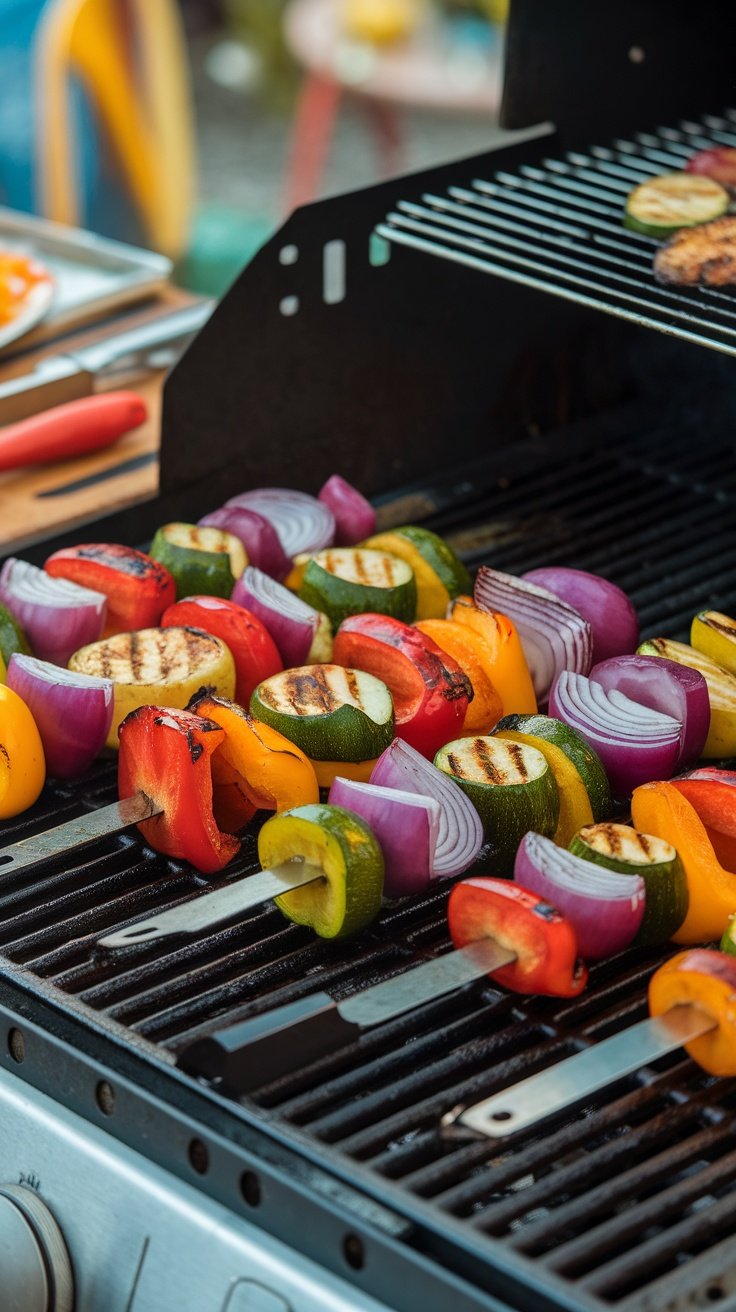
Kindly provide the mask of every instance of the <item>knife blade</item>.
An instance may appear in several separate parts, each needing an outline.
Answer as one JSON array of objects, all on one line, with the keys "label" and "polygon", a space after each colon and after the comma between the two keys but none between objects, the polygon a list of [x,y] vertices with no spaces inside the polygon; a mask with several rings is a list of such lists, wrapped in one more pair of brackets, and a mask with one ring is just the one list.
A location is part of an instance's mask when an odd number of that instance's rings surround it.
[{"label": "knife blade", "polygon": [[90,474],[50,488],[35,493],[35,497],[42,499],[53,498],[74,493],[108,480],[137,470],[155,462],[159,459],[159,451],[149,451],[130,458],[115,465],[107,467]]},{"label": "knife blade", "polygon": [[95,391],[102,380],[116,375],[170,367],[209,318],[216,302],[207,299],[173,312],[70,353],[44,359],[31,371],[0,384],[0,424],[11,423],[50,407],[86,396]]},{"label": "knife blade", "polygon": [[189,1073],[218,1082],[219,1086],[237,1094],[246,1093],[356,1041],[364,1031],[376,1027],[473,982],[516,960],[516,955],[488,937],[441,955],[336,1003],[324,991],[228,1027],[189,1044],[178,1053],[177,1064]]}]

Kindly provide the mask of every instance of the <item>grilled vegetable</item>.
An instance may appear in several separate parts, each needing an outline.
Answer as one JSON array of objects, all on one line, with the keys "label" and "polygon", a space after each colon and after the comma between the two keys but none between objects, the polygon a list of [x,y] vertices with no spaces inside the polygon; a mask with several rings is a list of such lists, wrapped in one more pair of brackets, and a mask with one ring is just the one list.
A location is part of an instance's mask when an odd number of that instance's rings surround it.
[{"label": "grilled vegetable", "polygon": [[736,189],[736,148],[724,146],[710,148],[699,151],[689,159],[686,165],[687,172],[708,176],[732,193]]},{"label": "grilled vegetable", "polygon": [[483,938],[492,938],[502,947],[516,953],[516,961],[493,972],[492,978],[502,986],[523,994],[542,994],[567,997],[580,995],[587,982],[587,968],[579,959],[576,935],[568,920],[549,904],[532,892],[509,882],[481,877],[463,880],[452,889],[448,904],[448,926],[454,946],[459,949]]},{"label": "grilled vegetable", "polygon": [[487,668],[494,687],[501,699],[503,715],[533,713],[537,711],[537,702],[529,670],[519,637],[512,620],[504,614],[486,611],[477,607],[469,597],[460,597],[453,604],[449,618],[465,627],[483,643],[487,656]]},{"label": "grilled vegetable", "polygon": [[301,750],[269,725],[255,719],[240,706],[205,689],[193,697],[187,709],[218,724],[225,732],[225,739],[212,761],[215,813],[219,822],[225,829],[238,829],[249,820],[256,809],[281,811],[319,801],[319,790],[313,766]]},{"label": "grilled vegetable", "polygon": [[494,736],[504,741],[520,743],[534,748],[544,756],[552,772],[557,787],[559,799],[559,815],[556,829],[552,836],[555,843],[564,847],[568,846],[572,838],[581,827],[592,822],[593,815],[589,797],[582,778],[572,762],[559,747],[544,738],[519,732],[512,729],[498,729]]},{"label": "grilled vegetable", "polygon": [[644,916],[633,944],[637,946],[661,943],[672,937],[685,920],[688,907],[687,881],[683,865],[674,847],[664,839],[641,833],[627,825],[611,822],[583,827],[568,845],[572,853],[607,869],[621,873],[640,875],[644,882],[646,897]]},{"label": "grilled vegetable", "polygon": [[132,548],[116,544],[92,543],[59,550],[49,557],[43,568],[54,578],[63,578],[104,595],[107,600],[106,624],[102,637],[157,625],[165,609],[175,601],[176,591],[174,580],[167,569],[149,556]]},{"label": "grilled vegetable", "polygon": [[356,544],[376,530],[376,513],[373,507],[360,492],[338,474],[334,474],[325,482],[317,498],[330,509],[335,519],[335,545],[339,546]]},{"label": "grilled vegetable", "polygon": [[729,204],[728,192],[710,177],[683,171],[663,175],[643,182],[631,192],[626,202],[625,225],[634,230],[656,238],[664,238],[684,227],[689,227],[713,220],[724,214]]},{"label": "grilled vegetable", "polygon": [[12,614],[25,627],[35,656],[63,666],[73,651],[82,645],[98,639],[102,635],[107,609],[107,598],[100,592],[84,588],[65,579],[53,578],[44,570],[24,561],[11,557],[6,560],[0,573],[0,596]]},{"label": "grilled vegetable", "polygon": [[9,687],[0,684],[0,819],[7,819],[22,813],[37,801],[45,781],[45,763],[42,742],[32,713],[18,694]]},{"label": "grilled vegetable", "polygon": [[428,758],[432,758],[441,745],[461,731],[467,707],[473,696],[473,689],[467,676],[453,659],[442,652],[431,639],[410,626],[384,615],[367,613],[349,618],[342,623],[334,639],[333,658],[336,663],[372,674],[388,686],[393,702],[396,734]]},{"label": "grilled vegetable", "polygon": [[473,699],[467,706],[462,727],[464,733],[469,736],[489,733],[501,717],[502,713],[501,699],[492,681],[492,668],[489,648],[479,633],[453,620],[430,619],[417,622],[416,628],[435,643],[439,649],[451,657],[468,676],[473,690]]},{"label": "grilled vegetable", "polygon": [[693,807],[671,782],[652,782],[637,788],[632,797],[632,819],[637,830],[665,839],[675,847],[683,864],[687,878],[689,902],[687,915],[682,925],[672,937],[677,943],[694,944],[720,939],[729,916],[736,912],[736,874],[728,873],[718,862],[704,826]]},{"label": "grilled vegetable", "polygon": [[527,581],[547,590],[577,611],[590,626],[592,635],[592,661],[599,661],[634,651],[639,640],[639,622],[634,606],[622,589],[601,576],[577,569],[558,566],[549,566],[526,572],[522,577]]},{"label": "grilled vegetable", "polygon": [[480,852],[483,840],[482,824],[476,810],[459,785],[427,761],[404,741],[396,738],[375,764],[370,782],[384,787],[404,790],[435,799],[440,805],[439,829],[433,863],[434,877],[450,877],[462,873],[470,867]]},{"label": "grilled vegetable", "polygon": [[605,819],[611,814],[612,806],[610,788],[607,777],[600,759],[594,750],[576,730],[553,717],[537,714],[507,716],[497,725],[497,733],[509,731],[542,740],[560,750],[569,760],[583,781],[590,804],[593,820],[600,821]]},{"label": "grilled vegetable", "polygon": [[332,512],[328,506],[311,495],[292,489],[270,487],[250,490],[230,498],[226,504],[226,509],[245,507],[258,513],[272,524],[277,533],[284,551],[289,558],[304,552],[317,552],[331,545],[334,540],[335,522]]},{"label": "grilled vegetable", "polygon": [[182,709],[201,686],[210,686],[222,696],[232,697],[235,686],[235,667],[229,650],[220,639],[193,628],[165,628],[119,634],[81,648],[69,660],[69,669],[97,677],[111,678],[114,684],[114,712],[106,745],[117,748],[119,724],[131,710],[150,703]]},{"label": "grilled vegetable", "polygon": [[633,701],[670,716],[681,723],[679,752],[675,764],[678,768],[700,756],[706,742],[710,725],[710,704],[706,681],[699,671],[674,661],[641,654],[632,654],[612,658],[594,666],[590,673],[591,681],[598,684],[607,692],[616,690]]},{"label": "grilled vegetable", "polygon": [[14,653],[31,655],[31,648],[23,628],[7,606],[0,604],[0,655],[6,667]]},{"label": "grilled vegetable", "polygon": [[126,798],[141,790],[163,808],[163,813],[141,823],[138,827],[147,843],[157,851],[172,858],[188,861],[203,874],[211,874],[223,868],[238,852],[241,843],[233,835],[220,832],[213,813],[212,756],[225,740],[225,731],[211,721],[186,711],[152,705],[142,705],[128,714],[120,726],[120,749],[118,765],[118,788],[120,798]]},{"label": "grilled vegetable", "polygon": [[726,953],[731,956],[736,957],[736,914],[730,916],[719,945],[721,951]]},{"label": "grilled vegetable", "polygon": [[317,865],[324,871],[324,879],[277,897],[276,903],[287,918],[299,924],[308,925],[322,938],[343,938],[364,928],[380,910],[384,871],[383,854],[369,827],[357,815],[338,807],[309,804],[273,817],[261,827],[258,840],[259,860],[264,868],[272,868],[295,858]]},{"label": "grilled vegetable", "polygon": [[501,856],[512,858],[524,833],[532,829],[550,836],[556,831],[560,808],[559,795],[552,771],[541,753],[532,747],[483,736],[456,740],[441,748],[435,758],[435,765],[457,782],[473,803],[482,821],[485,834]]},{"label": "grilled vegetable", "polygon": [[686,229],[677,233],[656,253],[654,261],[654,273],[658,281],[665,284],[684,285],[724,286],[736,282],[736,216],[728,215],[693,229]]},{"label": "grilled vegetable", "polygon": [[736,872],[736,772],[705,767],[674,778],[672,783],[694,808],[703,824],[718,860],[723,867],[729,871]]},{"label": "grilled vegetable", "polygon": [[8,672],[8,684],[25,702],[32,714],[40,735],[48,773],[58,778],[74,778],[84,774],[104,745],[110,728],[113,710],[113,685],[111,680],[83,675],[20,653],[13,653]]},{"label": "grilled vegetable", "polygon": [[426,891],[435,870],[434,864],[440,817],[440,805],[434,798],[392,788],[347,779],[338,775],[330,788],[329,804],[343,807],[361,817],[370,828],[380,845],[385,861],[384,893],[387,898],[399,898]]},{"label": "grilled vegetable", "polygon": [[[473,600],[481,610],[508,616],[516,626],[537,697],[541,704],[547,700],[550,690],[560,673],[565,670],[587,673],[591,663],[592,633],[590,625],[576,610],[547,590],[520,578],[481,566],[476,577]],[[513,707],[516,712],[523,708]]]},{"label": "grilled vegetable", "polygon": [[298,593],[306,603],[326,613],[335,627],[349,616],[367,611],[385,614],[409,622],[415,618],[416,604],[416,585],[411,568],[402,560],[385,552],[360,548],[335,548],[317,553],[307,563]]},{"label": "grilled vegetable", "polygon": [[194,627],[221,639],[229,649],[233,658],[236,674],[235,699],[243,705],[247,705],[254,688],[262,680],[283,669],[283,664],[275,643],[261,621],[242,606],[223,598],[208,596],[190,596],[168,608],[161,618],[161,627]]},{"label": "grilled vegetable", "polygon": [[655,972],[650,981],[648,995],[650,1015],[657,1016],[679,1005],[690,1004],[712,1017],[717,1027],[685,1045],[686,1052],[704,1069],[714,1076],[736,1076],[736,962],[726,953],[710,950],[700,949],[679,953]]},{"label": "grilled vegetable", "polygon": [[178,600],[198,593],[229,598],[236,580],[249,563],[242,543],[236,536],[220,528],[173,522],[160,527],[155,534],[149,554],[168,569],[175,581]]},{"label": "grilled vegetable", "polygon": [[514,865],[514,880],[548,900],[569,919],[575,930],[581,955],[587,960],[601,960],[623,950],[633,942],[641,926],[645,908],[645,885],[640,875],[625,875],[606,870],[559,847],[540,834],[529,832],[521,839]]},{"label": "grilled vegetable", "polygon": [[641,644],[638,650],[641,654],[665,658],[687,666],[700,672],[706,680],[710,705],[710,727],[703,751],[703,756],[710,759],[736,756],[736,677],[707,656],[688,645],[667,639],[655,638]]},{"label": "grilled vegetable", "polygon": [[[257,569],[278,580],[282,580],[289,571],[291,563],[282,546],[277,532],[272,523],[256,511],[243,506],[225,506],[203,517],[198,523],[202,526],[209,526],[221,529],[235,536],[242,543],[248,562]],[[237,574],[233,568],[236,578],[240,578],[241,568]]]},{"label": "grilled vegetable", "polygon": [[415,577],[417,590],[416,618],[420,620],[445,617],[450,601],[459,595],[471,591],[471,580],[466,567],[449,545],[437,535],[423,527],[407,525],[367,538],[363,546],[387,552],[405,561],[410,567]]},{"label": "grilled vegetable", "polygon": [[394,735],[393,709],[390,694],[385,684],[369,674],[330,664],[298,667],[274,676],[262,682],[253,692],[250,707],[253,716],[271,725],[297,745],[313,760],[361,762],[375,757],[388,746]]},{"label": "grilled vegetable", "polygon": [[726,615],[713,611],[705,611],[698,614],[693,620],[691,630],[691,646],[736,676],[736,621]]}]

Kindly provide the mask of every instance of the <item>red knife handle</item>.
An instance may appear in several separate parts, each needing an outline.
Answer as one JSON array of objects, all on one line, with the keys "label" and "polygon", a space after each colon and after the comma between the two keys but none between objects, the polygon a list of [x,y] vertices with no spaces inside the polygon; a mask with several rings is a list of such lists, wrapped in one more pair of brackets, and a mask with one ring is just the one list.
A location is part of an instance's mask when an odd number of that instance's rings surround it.
[{"label": "red knife handle", "polygon": [[119,391],[86,397],[61,405],[19,422],[0,428],[0,471],[27,465],[54,461],[81,455],[110,445],[127,432],[143,423],[148,416],[146,404],[140,396],[132,392]]}]

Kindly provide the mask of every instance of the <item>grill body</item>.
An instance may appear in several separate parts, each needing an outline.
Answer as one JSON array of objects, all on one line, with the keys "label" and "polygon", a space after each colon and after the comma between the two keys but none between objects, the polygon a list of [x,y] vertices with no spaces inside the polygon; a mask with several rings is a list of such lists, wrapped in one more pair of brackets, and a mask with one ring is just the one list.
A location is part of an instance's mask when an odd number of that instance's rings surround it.
[{"label": "grill body", "polygon": [[[595,967],[585,996],[568,1002],[512,997],[485,981],[388,1024],[349,1047],[236,1101],[180,1072],[175,1062],[184,1045],[212,1030],[322,989],[339,999],[446,948],[446,886],[391,908],[354,944],[316,942],[271,906],[197,940],[105,958],[94,947],[101,934],[201,893],[203,881],[127,834],[91,846],[73,868],[56,859],[16,884],[0,884],[0,1061],[10,1110],[21,1080],[188,1186],[239,1224],[251,1226],[328,1272],[336,1300],[352,1287],[355,1307],[502,1312],[736,1308],[736,1266],[732,1236],[736,1197],[736,1090],[677,1055],[628,1077],[571,1113],[505,1143],[480,1142],[452,1127],[451,1112],[624,1027],[645,1015],[645,980],[667,952],[635,951]],[[169,380],[165,397],[162,498],[126,518],[99,524],[99,535],[133,527],[140,539],[172,512],[188,516],[248,484],[287,482],[313,490],[336,466],[336,432],[342,472],[376,495],[385,524],[420,518],[450,538],[473,566],[484,561],[514,572],[555,561],[604,573],[631,593],[645,632],[682,638],[697,607],[732,608],[736,573],[732,300],[694,293],[674,303],[647,281],[645,247],[614,228],[627,177],[660,150],[648,132],[634,161],[621,144],[555,156],[553,137],[298,212],[245,272]],[[6,843],[114,799],[114,765],[102,762],[79,784],[49,786],[38,806],[5,828]],[[347,278],[341,297],[325,284],[325,246],[345,241]],[[570,284],[570,259],[595,269],[596,300]],[[393,247],[389,263],[369,263],[369,237],[377,223]],[[307,1312],[307,1294],[295,1286],[272,1296]],[[240,1271],[234,1267],[221,1306],[238,1308]],[[534,245],[535,277],[516,277],[527,244]],[[228,879],[254,864],[253,834]],[[665,141],[673,148],[691,129],[679,125]],[[150,1307],[132,1284],[128,1308]],[[97,1311],[90,1291],[79,1312]],[[656,306],[644,315],[632,295]]]}]

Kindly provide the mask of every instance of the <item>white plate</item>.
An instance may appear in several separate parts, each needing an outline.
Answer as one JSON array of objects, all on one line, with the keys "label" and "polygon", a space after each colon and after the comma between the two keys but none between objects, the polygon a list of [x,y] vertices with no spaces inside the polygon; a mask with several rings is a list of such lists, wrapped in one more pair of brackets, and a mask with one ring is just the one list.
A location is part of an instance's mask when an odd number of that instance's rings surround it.
[{"label": "white plate", "polygon": [[[0,327],[0,349],[20,338],[34,327],[47,313],[54,297],[54,281],[44,266],[45,277],[30,288],[21,308],[12,320]],[[40,262],[34,258],[34,264],[38,267]]]}]

